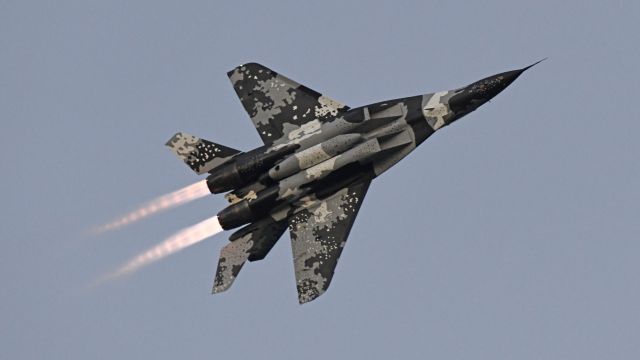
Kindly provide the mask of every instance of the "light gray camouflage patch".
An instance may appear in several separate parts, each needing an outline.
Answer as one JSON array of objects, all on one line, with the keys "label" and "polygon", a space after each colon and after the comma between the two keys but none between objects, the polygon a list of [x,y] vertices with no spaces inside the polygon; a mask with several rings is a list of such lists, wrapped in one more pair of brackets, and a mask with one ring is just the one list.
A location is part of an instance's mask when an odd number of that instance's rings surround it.
[{"label": "light gray camouflage patch", "polygon": [[320,106],[316,106],[315,111],[315,116],[318,118],[322,118],[328,115],[337,116],[339,109],[345,108],[345,105],[328,97],[323,95],[318,98],[318,103],[319,101]]},{"label": "light gray camouflage patch", "polygon": [[451,119],[455,116],[449,105],[449,100],[458,90],[454,90],[452,91],[443,91],[424,95],[422,107],[423,115],[431,128],[435,131],[449,124]]},{"label": "light gray camouflage patch", "polygon": [[225,198],[229,203],[234,204],[244,199],[248,200],[252,200],[256,198],[258,192],[265,189],[265,185],[259,182],[254,182],[244,187],[225,194]]}]

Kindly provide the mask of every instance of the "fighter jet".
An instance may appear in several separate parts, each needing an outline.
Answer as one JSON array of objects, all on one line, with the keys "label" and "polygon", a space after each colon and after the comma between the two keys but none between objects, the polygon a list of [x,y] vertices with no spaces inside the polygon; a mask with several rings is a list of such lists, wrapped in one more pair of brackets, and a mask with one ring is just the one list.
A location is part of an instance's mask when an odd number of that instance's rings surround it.
[{"label": "fighter jet", "polygon": [[437,131],[475,110],[502,91],[537,62],[524,68],[497,74],[456,89],[384,101],[354,108],[349,107],[290,79],[260,64],[250,63],[238,66],[227,74],[243,106],[265,145],[245,152],[181,132],[175,135],[165,144],[197,174],[210,174],[205,181],[212,194],[224,193],[230,205],[218,213],[218,220],[223,229],[228,230],[244,226],[229,237],[230,242],[221,249],[212,293],[218,293],[229,289],[246,261],[263,260],[288,227],[290,233],[298,297],[301,304],[315,299],[326,291],[330,284],[338,261],[365,195],[373,179],[385,172]]}]

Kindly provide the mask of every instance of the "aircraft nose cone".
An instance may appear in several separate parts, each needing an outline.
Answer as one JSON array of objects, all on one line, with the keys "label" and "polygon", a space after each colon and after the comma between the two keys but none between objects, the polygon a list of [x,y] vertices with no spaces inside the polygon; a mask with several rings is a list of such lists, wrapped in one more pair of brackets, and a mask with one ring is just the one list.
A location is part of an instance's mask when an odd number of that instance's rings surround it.
[{"label": "aircraft nose cone", "polygon": [[482,79],[463,88],[449,100],[449,106],[454,112],[462,114],[467,113],[474,110],[494,97],[516,80],[520,75],[528,69],[534,66],[545,59],[543,59],[535,63],[521,69],[504,72]]},{"label": "aircraft nose cone", "polygon": [[[502,76],[503,86],[501,90],[500,91],[507,87],[508,86],[514,81],[524,72],[530,68],[547,59],[545,58],[544,58],[530,65],[520,69],[506,72],[493,76],[494,77],[498,77]],[[497,95],[496,93],[494,96]]]},{"label": "aircraft nose cone", "polygon": [[[530,65],[520,69],[516,70],[510,71],[500,74],[493,76],[496,77],[503,76],[503,87],[500,91],[507,87],[508,86],[519,77],[522,73],[543,61],[547,59],[548,58],[544,58]],[[494,96],[497,95],[496,93]]]},{"label": "aircraft nose cone", "polygon": [[521,72],[521,73],[534,66],[548,59],[546,57],[530,65],[525,67],[520,70]]}]

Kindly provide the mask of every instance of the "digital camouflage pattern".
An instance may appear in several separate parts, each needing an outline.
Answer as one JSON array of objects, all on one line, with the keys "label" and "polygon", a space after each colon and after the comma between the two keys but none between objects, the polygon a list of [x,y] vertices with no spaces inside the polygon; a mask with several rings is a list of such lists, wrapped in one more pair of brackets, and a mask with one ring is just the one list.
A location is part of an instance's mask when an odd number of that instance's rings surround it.
[{"label": "digital camouflage pattern", "polygon": [[169,148],[189,166],[193,170],[198,174],[202,174],[207,172],[222,164],[228,160],[234,155],[240,153],[240,151],[199,138],[185,133],[179,132],[174,135],[166,144]]},{"label": "digital camouflage pattern", "polygon": [[344,188],[327,198],[316,202],[313,207],[306,208],[289,218],[295,274],[298,293],[300,303],[304,303],[315,299],[327,290],[333,276],[335,268],[370,182],[366,182]]},{"label": "digital camouflage pattern", "polygon": [[224,196],[231,204],[218,213],[218,219],[224,230],[246,225],[230,237],[230,243],[222,248],[213,287],[214,293],[226,290],[231,286],[245,262],[263,259],[288,227],[290,231],[299,302],[304,303],[315,299],[326,291],[331,281],[340,255],[371,181],[397,163],[435,132],[473,111],[502,91],[531,66],[494,75],[457,89],[384,101],[360,107],[350,108],[256,63],[250,63],[237,67],[228,73],[229,79],[265,145],[247,152],[242,152],[182,133],[177,134],[166,144],[197,173],[211,173],[206,182],[212,192],[230,191]]},{"label": "digital camouflage pattern", "polygon": [[303,124],[313,121],[321,123],[329,120],[336,116],[338,112],[349,109],[342,104],[295,82],[257,63],[249,63],[237,67],[227,74],[237,94],[265,144],[270,145],[277,139],[289,132],[285,124],[299,127]]},{"label": "digital camouflage pattern", "polygon": [[230,239],[231,242],[221,249],[220,255],[212,292],[217,293],[227,290],[232,284],[246,261],[254,261],[263,259],[275,244],[286,229],[288,225],[286,221],[276,221],[268,217],[260,221],[246,227],[233,235]]}]

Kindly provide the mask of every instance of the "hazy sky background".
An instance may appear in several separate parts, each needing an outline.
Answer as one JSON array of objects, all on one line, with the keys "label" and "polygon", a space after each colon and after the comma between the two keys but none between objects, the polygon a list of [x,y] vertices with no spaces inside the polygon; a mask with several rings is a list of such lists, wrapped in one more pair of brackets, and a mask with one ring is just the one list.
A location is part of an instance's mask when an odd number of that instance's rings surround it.
[{"label": "hazy sky background", "polygon": [[[480,1],[469,4],[458,1],[323,1],[315,2],[219,1],[186,2],[142,1],[0,1],[0,154],[2,174],[0,222],[0,359],[326,359],[357,358],[496,359],[640,359],[640,166],[639,123],[640,6],[637,1]],[[298,306],[288,234],[284,236],[264,261],[247,264],[231,290],[218,296],[209,295],[219,250],[228,241],[226,232],[124,278],[90,289],[87,284],[180,229],[207,218],[225,206],[222,196],[207,198],[124,229],[99,236],[86,236],[86,230],[111,219],[154,197],[199,180],[162,145],[177,131],[186,131],[242,150],[261,145],[225,74],[237,65],[254,60],[351,106],[462,86],[488,75],[527,65],[545,56],[550,59],[527,72],[489,104],[429,139],[414,153],[372,184],[328,292],[314,302]]]}]

